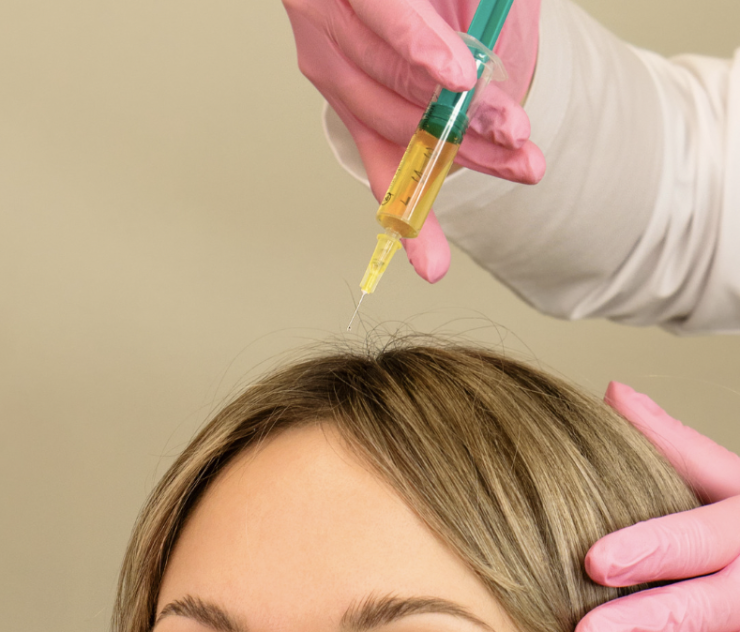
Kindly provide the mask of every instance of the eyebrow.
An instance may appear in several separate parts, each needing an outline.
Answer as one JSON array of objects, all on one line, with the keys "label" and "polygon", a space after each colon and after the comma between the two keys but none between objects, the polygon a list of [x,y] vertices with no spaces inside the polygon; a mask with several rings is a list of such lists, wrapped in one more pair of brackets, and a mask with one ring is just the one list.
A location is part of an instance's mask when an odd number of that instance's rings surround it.
[{"label": "eyebrow", "polygon": [[340,628],[346,632],[364,632],[390,623],[404,617],[419,614],[445,614],[464,619],[480,627],[488,632],[495,632],[490,626],[458,604],[443,599],[427,597],[420,597],[402,598],[390,595],[380,597],[371,595],[358,605],[350,607],[342,618]]},{"label": "eyebrow", "polygon": [[[391,623],[408,616],[420,614],[444,614],[461,618],[478,626],[487,632],[496,632],[493,628],[458,604],[443,599],[427,597],[400,598],[392,595],[382,596],[371,595],[358,604],[351,605],[341,619],[340,628],[343,632],[365,632]],[[188,595],[182,599],[171,602],[164,607],[157,617],[154,627],[167,616],[186,616],[218,632],[248,632],[247,627],[221,607],[216,604]]]},{"label": "eyebrow", "polygon": [[162,610],[157,617],[153,629],[165,618],[169,616],[181,616],[190,618],[201,624],[218,632],[247,632],[247,628],[221,607],[213,603],[204,601],[199,598],[188,595],[182,599],[169,602]]}]

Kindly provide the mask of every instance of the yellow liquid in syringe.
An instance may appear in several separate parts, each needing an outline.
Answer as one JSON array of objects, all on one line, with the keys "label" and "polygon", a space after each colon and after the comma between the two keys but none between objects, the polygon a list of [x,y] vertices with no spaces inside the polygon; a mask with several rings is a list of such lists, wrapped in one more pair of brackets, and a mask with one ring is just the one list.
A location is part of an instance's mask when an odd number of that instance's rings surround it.
[{"label": "yellow liquid in syringe", "polygon": [[376,216],[380,224],[394,231],[404,238],[413,238],[417,236],[449,171],[460,145],[442,141],[421,128],[417,130],[406,151]]},{"label": "yellow liquid in syringe", "polygon": [[374,292],[394,253],[401,247],[400,238],[413,238],[417,237],[451,166],[459,148],[459,144],[441,140],[420,127],[412,138],[376,216],[379,222],[386,230],[384,234],[378,235],[378,242],[366,270],[360,285],[363,295]]}]

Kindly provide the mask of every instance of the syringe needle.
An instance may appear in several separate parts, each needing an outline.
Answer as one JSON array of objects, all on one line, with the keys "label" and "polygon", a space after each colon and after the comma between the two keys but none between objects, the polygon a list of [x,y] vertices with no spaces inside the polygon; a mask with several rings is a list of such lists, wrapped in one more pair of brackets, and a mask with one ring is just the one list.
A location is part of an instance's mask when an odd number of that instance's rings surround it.
[{"label": "syringe needle", "polygon": [[367,293],[363,291],[360,299],[353,314],[350,322],[347,328],[347,331],[351,331],[351,327],[354,321],[354,320],[358,313],[362,302]]}]

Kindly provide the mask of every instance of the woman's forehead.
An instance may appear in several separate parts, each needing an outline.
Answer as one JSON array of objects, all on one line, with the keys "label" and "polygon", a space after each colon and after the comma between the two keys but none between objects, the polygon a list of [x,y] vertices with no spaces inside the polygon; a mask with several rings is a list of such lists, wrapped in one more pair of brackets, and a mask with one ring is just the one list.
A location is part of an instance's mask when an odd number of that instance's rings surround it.
[{"label": "woman's forehead", "polygon": [[230,605],[254,624],[249,629],[270,630],[280,620],[285,629],[301,629],[293,626],[314,616],[316,625],[328,625],[327,617],[340,616],[349,604],[369,594],[404,594],[434,596],[457,602],[469,608],[489,609],[488,617],[498,611],[481,582],[421,521],[400,497],[347,450],[335,429],[326,424],[287,430],[254,449],[239,456],[212,484],[188,521],[169,560],[159,600],[159,610],[169,600],[194,593]]}]

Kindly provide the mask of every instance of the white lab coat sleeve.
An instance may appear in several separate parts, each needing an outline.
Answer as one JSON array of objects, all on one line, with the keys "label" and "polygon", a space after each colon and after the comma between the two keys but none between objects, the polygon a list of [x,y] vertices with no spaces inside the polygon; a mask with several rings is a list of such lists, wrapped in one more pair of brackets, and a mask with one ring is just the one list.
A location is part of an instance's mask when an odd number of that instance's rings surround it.
[{"label": "white lab coat sleeve", "polygon": [[[657,324],[677,333],[740,332],[740,54],[732,61],[690,55],[669,59],[632,47],[615,37],[568,0],[543,0],[538,66],[525,107],[532,121],[532,138],[544,152],[549,166],[544,179],[536,186],[519,185],[463,169],[446,180],[434,209],[448,238],[540,311],[565,318],[603,317],[636,325]],[[359,155],[340,119],[327,107],[324,126],[338,160],[358,179],[368,182]]]}]

